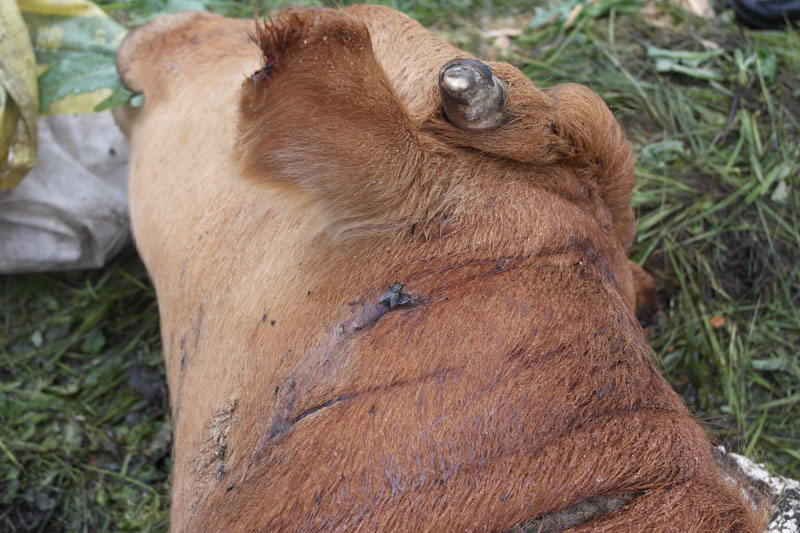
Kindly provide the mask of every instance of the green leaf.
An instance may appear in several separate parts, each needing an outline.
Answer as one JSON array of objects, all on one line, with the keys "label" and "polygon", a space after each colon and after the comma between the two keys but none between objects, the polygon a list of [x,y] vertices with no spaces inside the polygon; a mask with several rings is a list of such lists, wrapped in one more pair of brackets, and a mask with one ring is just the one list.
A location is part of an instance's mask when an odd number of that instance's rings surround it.
[{"label": "green leaf", "polygon": [[772,201],[782,204],[786,202],[789,195],[789,187],[786,182],[782,180],[778,184],[770,197]]},{"label": "green leaf", "polygon": [[768,85],[773,85],[775,82],[777,59],[775,54],[768,49],[761,49],[756,52],[757,61],[757,65]]},{"label": "green leaf", "polygon": [[699,66],[701,63],[723,54],[722,50],[693,51],[679,50],[673,50],[665,49],[654,46],[647,46],[646,51],[648,58],[657,59],[666,59],[689,66]]},{"label": "green leaf", "polygon": [[136,95],[136,94],[124,88],[116,90],[108,97],[99,103],[94,109],[95,112],[101,112],[119,105],[129,104]]},{"label": "green leaf", "polygon": [[204,0],[167,0],[165,7],[166,7],[165,11],[170,12],[175,12],[187,10],[205,10],[208,2]]},{"label": "green leaf", "polygon": [[87,53],[113,55],[127,32],[125,28],[108,17],[82,16],[68,17],[50,14],[22,11],[35,51],[37,63],[46,65],[55,64],[67,58],[73,58]]},{"label": "green leaf", "polygon": [[560,2],[552,2],[543,7],[535,7],[534,15],[528,25],[529,29],[538,29],[554,23],[566,21],[572,11],[578,4],[582,4],[582,8],[578,15],[577,20],[602,18],[608,14],[612,8],[618,13],[636,11],[641,5],[643,0],[603,0],[599,1],[589,0],[567,0]]},{"label": "green leaf", "polygon": [[102,486],[98,485],[96,491],[95,499],[98,505],[103,508],[107,505],[108,501],[108,496],[106,492]]},{"label": "green leaf", "polygon": [[644,146],[640,152],[640,164],[647,166],[665,168],[667,163],[671,162],[684,153],[685,149],[683,141],[669,139]]},{"label": "green leaf", "polygon": [[161,15],[169,13],[175,13],[181,11],[190,10],[205,11],[210,0],[137,0],[138,7],[137,11],[132,12],[132,17],[128,23],[134,26],[139,26]]},{"label": "green leaf", "polygon": [[102,350],[106,343],[106,339],[102,332],[98,330],[96,330],[88,334],[82,346],[82,352],[93,355],[99,354]]},{"label": "green leaf", "polygon": [[528,26],[531,29],[537,29],[565,19],[574,6],[580,3],[576,0],[564,0],[566,1],[547,4],[546,7],[536,7],[534,11],[534,15]]},{"label": "green leaf", "polygon": [[720,81],[724,79],[724,76],[710,68],[700,66],[704,63],[707,62],[713,58],[722,54],[722,50],[711,50],[698,52],[669,50],[653,46],[647,46],[647,57],[654,60],[655,66],[657,72],[675,72],[699,79],[710,81]]},{"label": "green leaf", "polygon": [[723,75],[711,69],[707,68],[693,67],[685,66],[675,61],[663,58],[656,60],[655,65],[656,71],[661,73],[668,72],[673,72],[708,81],[720,81],[724,79]]},{"label": "green leaf", "polygon": [[40,113],[46,113],[52,103],[69,95],[90,92],[100,89],[111,89],[115,91],[123,88],[122,83],[117,73],[114,56],[109,54],[94,54],[89,53],[66,59],[55,64],[39,77],[40,103]]}]

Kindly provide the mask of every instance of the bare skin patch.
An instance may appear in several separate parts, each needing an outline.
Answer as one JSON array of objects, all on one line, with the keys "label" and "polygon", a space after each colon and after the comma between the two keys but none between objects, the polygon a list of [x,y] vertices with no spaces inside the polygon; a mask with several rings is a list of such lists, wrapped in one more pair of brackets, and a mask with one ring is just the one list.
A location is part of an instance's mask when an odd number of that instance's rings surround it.
[{"label": "bare skin patch", "polygon": [[207,425],[204,440],[200,451],[192,464],[192,473],[195,479],[194,497],[189,506],[189,510],[194,510],[197,506],[201,499],[205,498],[215,485],[223,480],[227,471],[225,460],[230,454],[227,442],[231,429],[237,418],[235,413],[238,403],[238,399],[231,399],[215,410],[212,418]]}]

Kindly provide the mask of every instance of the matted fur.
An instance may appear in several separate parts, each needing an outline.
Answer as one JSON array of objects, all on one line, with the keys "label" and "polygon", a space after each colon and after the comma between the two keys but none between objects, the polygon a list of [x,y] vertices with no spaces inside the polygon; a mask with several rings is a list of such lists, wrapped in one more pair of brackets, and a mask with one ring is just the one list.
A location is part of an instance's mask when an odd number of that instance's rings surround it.
[{"label": "matted fur", "polygon": [[[541,91],[509,64],[488,64],[506,85],[510,122],[490,132],[462,132],[443,119],[436,87],[438,69],[448,60],[469,55],[442,42],[404,15],[378,6],[353,6],[341,11],[292,9],[257,27],[253,44],[251,23],[198,13],[164,17],[133,32],[120,48],[117,64],[128,86],[145,91],[145,109],[123,118],[132,145],[131,212],[137,244],[157,289],[175,433],[172,522],[174,531],[301,531],[355,529],[370,531],[500,531],[513,528],[594,497],[635,493],[630,503],[577,527],[578,531],[759,531],[766,517],[745,501],[741,489],[722,480],[706,436],[658,372],[634,315],[635,283],[624,250],[635,234],[630,206],[634,165],[628,144],[607,106],[587,88],[571,84]],[[639,287],[649,282],[634,268]]]}]

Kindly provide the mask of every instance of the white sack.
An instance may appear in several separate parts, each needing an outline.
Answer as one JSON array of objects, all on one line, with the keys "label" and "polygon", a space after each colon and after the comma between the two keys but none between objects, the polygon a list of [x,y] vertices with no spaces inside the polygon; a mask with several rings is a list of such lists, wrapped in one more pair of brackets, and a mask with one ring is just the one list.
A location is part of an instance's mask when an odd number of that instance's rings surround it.
[{"label": "white sack", "polygon": [[800,482],[795,480],[772,474],[765,467],[737,454],[726,451],[724,447],[719,446],[718,450],[722,453],[716,458],[728,466],[723,469],[732,473],[737,469],[752,485],[759,492],[767,496],[773,503],[766,533],[800,533]]},{"label": "white sack", "polygon": [[127,142],[109,112],[91,114],[46,116],[39,119],[38,162],[17,187],[0,197],[0,273],[63,270],[100,267],[126,244],[130,239],[127,193],[127,174],[128,152]]}]

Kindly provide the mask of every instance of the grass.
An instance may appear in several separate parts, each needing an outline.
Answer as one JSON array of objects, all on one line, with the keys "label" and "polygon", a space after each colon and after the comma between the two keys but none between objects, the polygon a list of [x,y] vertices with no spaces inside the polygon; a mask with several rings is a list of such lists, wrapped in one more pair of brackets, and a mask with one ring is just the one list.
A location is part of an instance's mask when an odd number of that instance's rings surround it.
[{"label": "grass", "polygon": [[164,530],[167,523],[170,430],[155,297],[139,260],[132,248],[103,270],[87,273],[11,276],[0,279],[1,322],[0,337],[0,456],[0,528],[4,531],[43,531]]},{"label": "grass", "polygon": [[631,2],[619,2],[602,16],[580,16],[569,26],[555,24],[521,36],[509,58],[534,80],[545,86],[574,80],[592,87],[613,107],[640,158],[633,204],[639,215],[639,238],[632,255],[658,279],[661,310],[647,331],[665,374],[719,441],[754,458],[767,461],[775,471],[798,478],[800,474],[800,232],[798,177],[800,170],[800,35],[795,32],[741,32],[727,15],[711,22],[692,17],[678,9],[658,4],[643,13],[630,8]]},{"label": "grass", "polygon": [[[766,464],[777,472],[800,479],[800,113],[800,33],[741,31],[727,11],[712,22],[696,18],[666,4],[618,0],[601,0],[576,9],[577,2],[552,3],[505,0],[472,4],[451,0],[399,1],[395,4],[449,40],[472,51],[513,62],[542,87],[573,81],[590,86],[612,106],[639,157],[638,180],[633,202],[639,217],[640,238],[631,253],[658,281],[660,308],[646,330],[665,374],[718,441]],[[85,273],[7,276],[0,279],[0,527],[8,531],[165,531],[168,525],[170,427],[154,293],[136,254],[131,248],[102,270]],[[118,19],[132,23],[193,1],[137,0],[102,4]],[[228,15],[251,16],[254,4],[219,0],[207,5]]]}]

